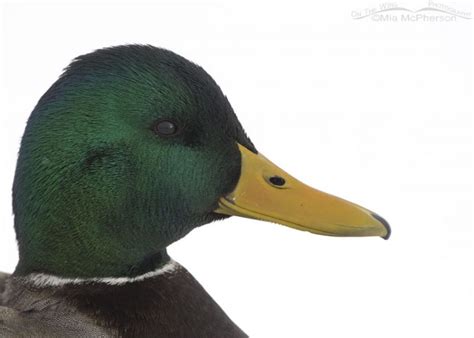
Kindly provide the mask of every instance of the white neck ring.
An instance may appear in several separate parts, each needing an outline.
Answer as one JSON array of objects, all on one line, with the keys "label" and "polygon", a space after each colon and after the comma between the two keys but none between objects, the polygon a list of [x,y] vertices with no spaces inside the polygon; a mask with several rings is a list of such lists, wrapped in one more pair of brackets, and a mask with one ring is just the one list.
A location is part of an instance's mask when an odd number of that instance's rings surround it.
[{"label": "white neck ring", "polygon": [[114,286],[118,286],[130,283],[138,282],[161,275],[170,274],[176,271],[180,266],[177,262],[171,259],[171,260],[161,267],[157,269],[135,277],[108,277],[86,278],[65,278],[47,274],[39,273],[35,273],[24,277],[24,280],[38,287],[46,287],[50,286],[57,287],[67,285],[76,285],[98,283]]}]

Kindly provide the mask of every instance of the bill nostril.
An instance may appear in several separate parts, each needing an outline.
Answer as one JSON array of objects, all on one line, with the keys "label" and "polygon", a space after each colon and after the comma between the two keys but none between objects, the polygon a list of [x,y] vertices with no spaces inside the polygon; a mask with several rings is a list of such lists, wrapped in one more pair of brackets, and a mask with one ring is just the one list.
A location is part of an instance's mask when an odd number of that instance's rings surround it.
[{"label": "bill nostril", "polygon": [[280,187],[284,185],[285,185],[286,182],[285,179],[279,176],[273,176],[269,178],[269,182],[274,185]]}]

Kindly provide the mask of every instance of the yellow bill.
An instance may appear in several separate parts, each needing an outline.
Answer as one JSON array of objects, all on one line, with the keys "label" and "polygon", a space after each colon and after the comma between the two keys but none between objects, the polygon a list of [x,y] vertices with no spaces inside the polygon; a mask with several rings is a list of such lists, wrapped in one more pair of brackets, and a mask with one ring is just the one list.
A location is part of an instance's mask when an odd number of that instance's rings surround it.
[{"label": "yellow bill", "polygon": [[219,205],[215,212],[273,222],[318,234],[334,236],[378,236],[388,239],[390,232],[389,224],[381,217],[367,209],[342,199],[312,188],[299,181],[278,167],[262,155],[253,153],[238,143],[242,158],[241,167],[241,175],[237,185],[233,191],[219,200]]}]

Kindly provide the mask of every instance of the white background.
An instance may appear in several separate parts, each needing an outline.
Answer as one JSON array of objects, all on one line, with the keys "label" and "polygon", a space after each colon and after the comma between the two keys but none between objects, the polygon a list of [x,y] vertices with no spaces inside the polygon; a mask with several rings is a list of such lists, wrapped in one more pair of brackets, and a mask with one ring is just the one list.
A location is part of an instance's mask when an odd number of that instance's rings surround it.
[{"label": "white background", "polygon": [[[10,193],[18,146],[27,117],[38,100],[73,57],[101,47],[127,43],[146,43],[168,48],[203,66],[219,82],[257,148],[274,162],[308,184],[353,201],[381,214],[392,224],[393,234],[389,242],[378,238],[332,238],[313,235],[273,224],[237,218],[208,225],[196,230],[169,248],[172,256],[190,270],[236,323],[253,337],[474,337],[474,288],[473,187],[473,89],[472,20],[439,23],[416,22],[377,22],[370,18],[353,21],[351,11],[380,5],[374,0],[308,2],[296,1],[225,2],[212,1],[175,1],[126,4],[116,1],[100,4],[96,1],[77,4],[9,2],[1,6],[0,77],[1,157],[0,270],[11,272],[17,261]],[[460,10],[471,11],[469,1],[445,3]],[[426,6],[426,2],[412,1],[404,6],[416,10]]]}]

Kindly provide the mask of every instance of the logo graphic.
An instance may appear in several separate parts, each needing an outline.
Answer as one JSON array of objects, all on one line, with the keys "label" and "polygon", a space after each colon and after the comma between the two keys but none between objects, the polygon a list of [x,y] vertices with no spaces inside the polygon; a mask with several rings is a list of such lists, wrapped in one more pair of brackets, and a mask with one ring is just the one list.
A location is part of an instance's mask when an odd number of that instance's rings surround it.
[{"label": "logo graphic", "polygon": [[390,2],[381,3],[378,7],[365,8],[360,10],[352,10],[351,15],[354,20],[358,20],[369,19],[378,22],[455,22],[459,20],[472,20],[471,12],[466,12],[445,4],[436,2],[429,0],[427,5],[428,6],[413,10],[399,5],[398,3]]}]

